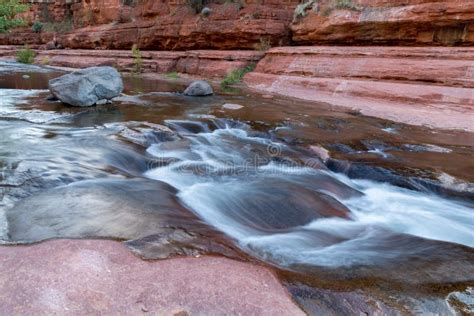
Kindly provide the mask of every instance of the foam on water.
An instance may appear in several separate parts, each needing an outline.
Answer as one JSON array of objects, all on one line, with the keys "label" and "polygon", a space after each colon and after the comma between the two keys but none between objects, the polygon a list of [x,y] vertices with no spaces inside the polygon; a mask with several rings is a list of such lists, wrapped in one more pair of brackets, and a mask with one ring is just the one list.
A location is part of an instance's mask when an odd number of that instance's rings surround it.
[{"label": "foam on water", "polygon": [[27,98],[39,95],[38,94],[46,92],[48,90],[32,90],[10,89],[0,89],[0,117],[4,119],[15,119],[22,120],[34,123],[44,123],[72,116],[69,114],[63,114],[52,111],[44,111],[36,109],[26,110],[20,109],[16,106],[29,103],[28,102]]},{"label": "foam on water", "polygon": [[[146,176],[169,183],[180,190],[179,198],[204,220],[238,241],[243,247],[252,251],[261,257],[283,265],[306,264],[321,266],[347,266],[357,264],[371,264],[425,251],[425,244],[395,242],[408,236],[474,247],[474,221],[472,205],[390,185],[366,180],[352,180],[340,174],[299,166],[282,165],[271,160],[259,146],[275,145],[271,140],[250,136],[246,130],[226,128],[210,132],[200,133],[187,137],[188,145],[168,152],[158,145],[150,147],[149,152],[161,158],[167,157],[180,158],[179,162],[147,172]],[[303,187],[326,193],[326,187],[316,188],[314,180],[322,176],[331,177],[336,185],[342,183],[364,194],[348,198],[336,194],[329,194],[336,198],[350,210],[350,218],[329,217],[319,218],[304,225],[280,232],[265,232],[245,224],[244,217],[248,216],[245,203],[259,192],[267,193],[266,189],[271,191],[274,180],[289,185],[299,183]],[[262,209],[275,207],[264,202],[259,202]],[[291,215],[291,207],[283,211]],[[260,155],[257,160],[251,157],[256,154]],[[245,210],[237,215],[235,210]]]}]

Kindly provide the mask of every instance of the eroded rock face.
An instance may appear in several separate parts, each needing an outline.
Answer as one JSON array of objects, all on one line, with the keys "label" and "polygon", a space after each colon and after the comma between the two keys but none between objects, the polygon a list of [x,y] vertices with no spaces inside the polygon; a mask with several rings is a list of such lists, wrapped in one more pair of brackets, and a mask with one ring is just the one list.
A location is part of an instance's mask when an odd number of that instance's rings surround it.
[{"label": "eroded rock face", "polygon": [[362,0],[356,0],[348,1],[343,5],[330,0],[324,0],[306,12],[306,16],[297,19],[291,26],[293,34],[292,40],[298,44],[314,44],[327,43],[350,44],[364,44],[421,45],[472,45],[474,41],[474,7],[470,1],[445,0],[410,0],[406,1]]},{"label": "eroded rock face", "polygon": [[[252,1],[223,3],[218,1],[209,1],[208,7],[211,11],[210,15],[199,14],[183,1],[121,1],[115,0],[101,1],[94,0],[79,2],[71,5],[67,23],[73,23],[74,31],[61,35],[60,44],[65,47],[76,48],[130,49],[136,43],[141,49],[168,50],[204,49],[254,49],[259,46],[262,40],[273,46],[289,43],[290,36],[288,26],[291,22],[293,9],[299,1],[291,0],[284,4],[261,1],[258,5]],[[31,40],[39,41],[40,35],[30,34]],[[8,38],[0,38],[0,44],[9,44]],[[51,6],[46,6],[52,16],[56,13]],[[33,16],[38,10],[37,6],[32,6]],[[57,19],[66,20],[61,12]]]},{"label": "eroded rock face", "polygon": [[111,67],[91,67],[85,69],[79,70],[54,79],[50,80],[49,85],[49,89],[53,96],[60,100],[64,103],[75,106],[92,106],[103,100],[109,100],[120,95],[123,90],[123,84],[121,76],[115,68]]},{"label": "eroded rock face", "polygon": [[[70,6],[47,4],[36,4],[24,15],[28,21],[43,17],[42,12],[48,12],[56,22],[72,24],[74,31],[60,35],[59,43],[64,47],[73,48],[129,49],[136,43],[141,49],[154,50],[230,49],[263,49],[268,46],[282,46],[293,42],[299,45],[327,43],[348,44],[429,45],[472,45],[474,41],[474,10],[471,1],[443,0],[350,0],[346,1],[320,0],[308,6],[303,6],[295,13],[299,0],[279,1],[268,0],[256,2],[251,0],[228,3],[208,1],[210,15],[200,14],[184,3],[176,1],[126,1],[112,0],[104,1],[93,0],[77,2]],[[46,44],[47,33],[34,33],[28,29],[0,36],[0,45]]]}]

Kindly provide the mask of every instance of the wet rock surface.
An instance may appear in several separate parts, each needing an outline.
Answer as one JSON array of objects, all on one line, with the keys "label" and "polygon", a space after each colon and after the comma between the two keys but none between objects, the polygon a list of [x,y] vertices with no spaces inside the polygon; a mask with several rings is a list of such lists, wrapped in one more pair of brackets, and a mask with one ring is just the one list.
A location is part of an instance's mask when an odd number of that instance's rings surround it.
[{"label": "wet rock surface", "polygon": [[177,190],[164,183],[142,180],[89,180],[55,188],[22,201],[7,212],[10,240],[17,242],[29,242],[61,237],[70,238],[99,237],[121,239],[135,239],[158,233],[160,229],[170,225],[175,221],[175,225],[179,224],[180,218],[192,217],[185,208],[180,205],[175,196]]},{"label": "wet rock surface", "polygon": [[342,292],[320,289],[316,289],[302,285],[291,285],[287,287],[290,292],[295,297],[297,302],[302,305],[305,311],[311,315],[381,315],[394,316],[403,315],[401,312],[382,302],[357,291],[349,292]]}]

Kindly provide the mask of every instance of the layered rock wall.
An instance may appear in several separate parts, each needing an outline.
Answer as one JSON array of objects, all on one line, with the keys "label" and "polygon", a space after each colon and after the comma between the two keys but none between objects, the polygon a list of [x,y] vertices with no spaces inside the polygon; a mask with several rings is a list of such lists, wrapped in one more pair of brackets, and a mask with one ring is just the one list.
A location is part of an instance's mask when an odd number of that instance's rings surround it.
[{"label": "layered rock wall", "polygon": [[[157,50],[220,49],[263,49],[268,47],[289,44],[291,40],[289,25],[292,19],[292,12],[301,0],[258,0],[224,1],[213,0],[206,1],[206,6],[212,10],[208,16],[198,13],[184,0],[146,1],[128,0],[90,0],[86,1],[76,0],[49,0],[46,4],[33,0],[30,12],[25,15],[30,22],[38,20],[44,23],[70,23],[73,31],[58,31],[58,38],[64,47],[91,49],[130,49],[134,43],[142,49]],[[0,44],[17,45],[21,37],[27,44],[37,44],[43,41],[41,35],[24,30],[13,34],[0,37]]]},{"label": "layered rock wall", "polygon": [[[78,49],[130,49],[134,43],[142,49],[155,50],[223,49],[265,49],[269,47],[289,45],[319,45],[323,44],[354,45],[455,46],[470,46],[474,44],[474,2],[454,0],[248,0],[233,1],[213,0],[204,1],[211,11],[208,15],[197,12],[184,0],[143,1],[133,0],[31,0],[31,10],[23,16],[30,22],[38,20],[51,25],[62,23],[61,27],[52,27],[63,46]],[[0,44],[40,44],[50,37],[32,32],[29,28],[0,36]],[[302,2],[309,5],[297,6]]]},{"label": "layered rock wall", "polygon": [[315,102],[320,102],[353,109],[365,115],[374,116],[410,124],[434,126],[441,128],[473,131],[474,113],[474,48],[450,47],[390,47],[310,46],[308,47],[285,47],[270,49],[258,64],[254,72],[245,75],[247,85],[259,91],[289,96]]},{"label": "layered rock wall", "polygon": [[[228,73],[233,70],[243,68],[251,64],[255,64],[264,56],[264,52],[250,51],[227,51],[205,50],[191,50],[186,52],[178,51],[145,51],[141,53],[140,66],[139,71],[150,74],[166,74],[172,72],[208,78],[214,78],[221,79]],[[35,62],[39,64],[54,66],[73,68],[82,68],[94,66],[112,66],[124,72],[137,72],[137,61],[131,51],[115,50],[108,50],[105,55],[103,50],[36,50],[37,55]],[[0,58],[13,59],[21,46],[0,46]]]},{"label": "layered rock wall", "polygon": [[397,0],[393,1],[383,0],[359,0],[333,1],[323,0],[316,3],[300,18],[291,25],[293,43],[300,45],[329,43],[334,44],[375,45],[379,44],[390,45],[437,45],[446,46],[474,44],[474,1],[446,0]]}]

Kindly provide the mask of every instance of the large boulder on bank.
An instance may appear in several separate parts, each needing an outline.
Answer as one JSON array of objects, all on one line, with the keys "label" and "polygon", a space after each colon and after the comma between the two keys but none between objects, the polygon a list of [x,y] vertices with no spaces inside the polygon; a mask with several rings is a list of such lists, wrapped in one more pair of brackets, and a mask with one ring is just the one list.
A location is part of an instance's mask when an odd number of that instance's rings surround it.
[{"label": "large boulder on bank", "polygon": [[202,80],[198,80],[193,82],[188,86],[184,92],[185,95],[192,96],[206,96],[211,95],[214,93],[212,88],[210,84],[207,82]]},{"label": "large boulder on bank", "polygon": [[93,67],[82,69],[49,81],[49,89],[53,96],[60,100],[64,103],[75,106],[91,106],[97,104],[98,101],[109,100],[120,95],[123,90],[123,82],[120,74],[114,67]]}]

